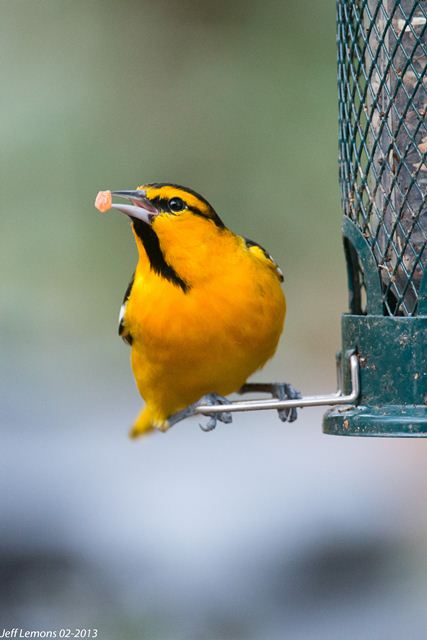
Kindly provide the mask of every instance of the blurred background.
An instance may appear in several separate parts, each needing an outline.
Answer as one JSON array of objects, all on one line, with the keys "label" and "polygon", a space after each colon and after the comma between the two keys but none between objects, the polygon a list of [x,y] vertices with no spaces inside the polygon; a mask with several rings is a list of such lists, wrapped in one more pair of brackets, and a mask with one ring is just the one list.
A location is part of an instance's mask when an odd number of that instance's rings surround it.
[{"label": "blurred background", "polygon": [[321,435],[322,410],[305,410],[294,425],[281,424],[273,413],[235,415],[233,423],[204,435],[193,418],[168,432],[132,443],[126,433],[141,405],[129,367],[129,351],[116,334],[118,310],[137,257],[128,224],[121,215],[100,216],[92,206],[97,190],[128,188],[150,181],[176,181],[202,192],[232,229],[264,244],[283,268],[289,309],[285,335],[275,359],[255,378],[289,380],[306,393],[335,390],[335,352],[339,345],[339,315],[347,306],[337,175],[337,115],[334,3],[303,0],[142,0],[0,0],[0,61],[3,89],[0,104],[1,150],[1,364],[0,628],[48,629],[98,627],[101,640],[304,640],[420,638],[427,632],[426,441],[341,438]]}]

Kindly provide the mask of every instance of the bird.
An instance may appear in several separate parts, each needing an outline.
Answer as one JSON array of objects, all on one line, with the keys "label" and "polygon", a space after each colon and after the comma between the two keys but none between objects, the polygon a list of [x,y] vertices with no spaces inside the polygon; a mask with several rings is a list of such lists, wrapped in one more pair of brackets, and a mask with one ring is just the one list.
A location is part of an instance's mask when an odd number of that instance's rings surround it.
[{"label": "bird", "polygon": [[[231,231],[204,197],[192,189],[174,183],[150,183],[139,186],[134,190],[100,191],[94,204],[102,213],[112,209],[127,215],[130,220],[138,254],[137,266],[125,293],[119,316],[119,334],[131,349],[131,364],[136,384],[145,404],[131,428],[130,436],[134,438],[157,430],[166,431],[179,420],[191,414],[191,410],[202,397],[207,404],[223,404],[227,402],[226,396],[241,389],[251,375],[262,367],[275,353],[284,325],[287,303],[282,287],[283,273],[271,255],[259,244]],[[224,412],[211,417],[206,430],[213,428],[217,421],[231,422],[231,414]],[[300,397],[290,384],[277,389],[280,397]],[[282,411],[280,418],[294,420],[296,412]],[[127,199],[127,203],[111,202],[113,198]]]}]

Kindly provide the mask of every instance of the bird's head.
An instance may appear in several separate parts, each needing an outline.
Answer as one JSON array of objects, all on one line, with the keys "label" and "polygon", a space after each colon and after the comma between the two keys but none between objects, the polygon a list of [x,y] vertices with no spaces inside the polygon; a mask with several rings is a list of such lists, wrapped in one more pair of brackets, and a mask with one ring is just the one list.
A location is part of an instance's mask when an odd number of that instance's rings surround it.
[{"label": "bird's head", "polygon": [[[188,188],[179,185],[166,183],[153,183],[139,186],[134,190],[99,192],[95,205],[101,211],[113,209],[125,214],[131,219],[134,233],[140,254],[147,255],[153,270],[171,280],[184,281],[191,284],[208,272],[212,256],[212,250],[219,235],[224,239],[232,235],[227,229],[214,209],[205,198]],[[129,201],[116,203],[117,198]]]},{"label": "bird's head", "polygon": [[199,194],[192,190],[175,184],[161,183],[155,183],[140,186],[134,191],[112,191],[111,196],[127,199],[131,204],[112,203],[110,207],[126,214],[134,221],[138,220],[156,228],[159,216],[163,221],[168,220],[172,223],[179,218],[180,222],[184,220],[193,220],[196,215],[220,227],[224,226],[218,215],[208,201]]}]

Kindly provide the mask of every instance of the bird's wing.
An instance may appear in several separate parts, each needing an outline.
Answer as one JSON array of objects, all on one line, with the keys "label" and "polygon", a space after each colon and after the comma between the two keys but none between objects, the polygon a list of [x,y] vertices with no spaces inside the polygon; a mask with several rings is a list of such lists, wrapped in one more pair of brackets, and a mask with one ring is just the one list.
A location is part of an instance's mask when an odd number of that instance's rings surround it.
[{"label": "bird's wing", "polygon": [[247,238],[243,238],[247,249],[259,258],[267,262],[270,267],[275,271],[280,282],[283,282],[284,280],[283,272],[278,265],[271,255],[259,244]]},{"label": "bird's wing", "polygon": [[135,273],[134,273],[127,287],[120,310],[119,317],[119,321],[118,332],[122,339],[130,345],[132,344],[132,335],[126,330],[125,319],[126,306],[131,292],[135,277]]}]

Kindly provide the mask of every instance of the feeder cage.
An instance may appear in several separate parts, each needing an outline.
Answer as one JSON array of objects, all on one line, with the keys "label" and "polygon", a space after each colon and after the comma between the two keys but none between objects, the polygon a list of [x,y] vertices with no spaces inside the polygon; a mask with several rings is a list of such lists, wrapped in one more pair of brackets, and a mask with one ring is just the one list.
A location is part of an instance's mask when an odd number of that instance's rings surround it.
[{"label": "feeder cage", "polygon": [[360,368],[360,393],[356,406],[330,410],[324,418],[324,432],[332,434],[402,436],[427,436],[427,74],[427,2],[411,0],[337,0],[340,181],[342,194],[344,248],[347,261],[350,311],[342,317],[342,350],[340,359],[345,390],[350,388],[349,355],[356,353]]}]

